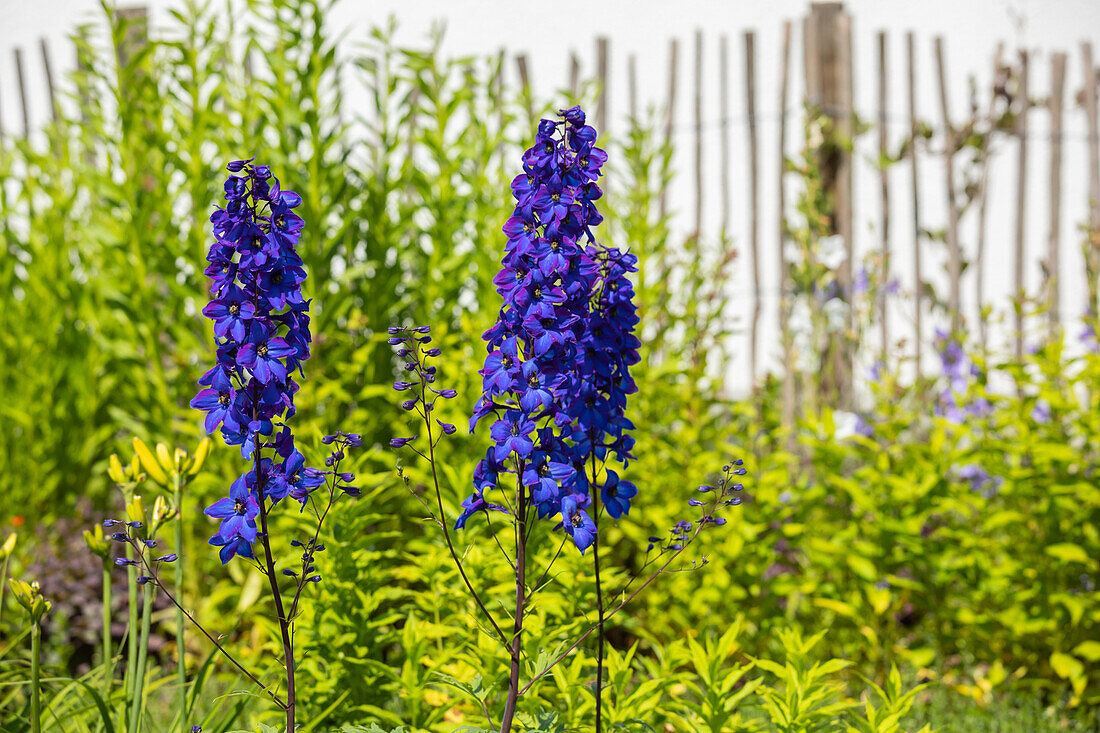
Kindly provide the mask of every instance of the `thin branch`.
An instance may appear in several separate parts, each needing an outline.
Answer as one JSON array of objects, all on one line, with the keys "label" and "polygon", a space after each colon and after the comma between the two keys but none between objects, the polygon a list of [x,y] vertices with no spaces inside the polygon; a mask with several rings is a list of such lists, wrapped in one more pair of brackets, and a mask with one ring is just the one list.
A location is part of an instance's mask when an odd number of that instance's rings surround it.
[{"label": "thin branch", "polygon": [[568,656],[593,632],[624,607],[660,575],[677,571],[667,571],[668,566],[684,552],[694,541],[705,527],[710,524],[719,501],[716,497],[708,512],[697,524],[695,530],[690,539],[671,555],[665,563],[642,584],[616,606],[606,613],[602,623],[593,624],[586,630],[564,651],[559,655],[544,669],[536,674],[519,692],[519,696],[523,695],[532,685]]},{"label": "thin branch", "polygon": [[225,658],[262,690],[267,693],[279,707],[285,709],[286,705],[277,694],[272,691],[252,673],[241,665],[182,605],[162,583],[157,572],[145,558],[144,551],[138,548],[136,542],[130,537],[127,541],[136,549],[143,566],[145,567],[157,588],[161,590],[172,604],[176,606],[199,631],[206,637]]},{"label": "thin branch", "polygon": [[[425,421],[429,442],[429,461],[432,471],[432,477],[440,513],[440,522],[446,543],[453,560],[466,586],[478,607],[488,620],[506,650],[510,653],[510,647],[508,638],[501,629],[484,604],[467,576],[450,536],[445,515],[432,442],[432,430],[430,417],[425,415]],[[426,384],[422,377],[421,386],[421,400],[426,402]],[[426,415],[430,412],[425,410]]]}]

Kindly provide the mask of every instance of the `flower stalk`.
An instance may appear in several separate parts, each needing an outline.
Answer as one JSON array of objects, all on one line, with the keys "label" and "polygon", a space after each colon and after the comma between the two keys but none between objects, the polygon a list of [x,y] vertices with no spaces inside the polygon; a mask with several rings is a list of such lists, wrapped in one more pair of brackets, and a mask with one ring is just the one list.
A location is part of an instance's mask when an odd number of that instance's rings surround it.
[{"label": "flower stalk", "polygon": [[[508,691],[501,726],[501,733],[507,733],[511,730],[519,696],[520,682],[523,625],[526,600],[526,572],[527,498],[525,488],[517,478],[516,508],[514,525],[515,531],[515,612],[511,645],[511,653]],[[522,461],[517,475],[522,476]]]},{"label": "flower stalk", "polygon": [[31,719],[32,733],[41,733],[40,671],[40,656],[41,626],[39,620],[32,621],[31,636],[32,649],[31,654]]},{"label": "flower stalk", "polygon": [[[177,662],[176,666],[177,686],[177,696],[176,703],[181,727],[186,731],[186,698],[187,684],[185,630],[185,622],[182,608],[176,607],[176,640]],[[183,555],[184,517],[182,498],[182,478],[178,469],[173,475],[173,499],[176,510],[175,533],[175,546],[177,553]],[[183,563],[175,563],[174,591],[176,597],[183,598]]]}]

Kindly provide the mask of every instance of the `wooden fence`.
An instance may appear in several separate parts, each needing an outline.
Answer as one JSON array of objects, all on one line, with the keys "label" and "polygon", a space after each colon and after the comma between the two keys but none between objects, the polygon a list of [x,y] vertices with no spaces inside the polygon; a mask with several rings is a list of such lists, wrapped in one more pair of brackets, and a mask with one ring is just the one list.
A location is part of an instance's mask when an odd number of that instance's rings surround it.
[{"label": "wooden fence", "polygon": [[[679,122],[681,43],[675,38],[668,43],[663,129],[664,140],[679,151],[691,151],[691,162],[680,166],[679,185],[687,203],[674,218],[685,237],[703,237],[708,134],[717,127],[718,232],[740,231],[752,300],[744,315],[748,381],[757,384],[768,348],[788,365],[791,280],[785,254],[797,182],[788,171],[788,160],[800,150],[787,138],[805,122],[805,109],[815,108],[827,116],[840,140],[859,138],[852,151],[843,148],[819,159],[823,181],[833,203],[828,230],[842,238],[847,256],[837,273],[843,293],[852,293],[857,255],[876,250],[880,284],[902,273],[911,284],[905,317],[894,316],[884,287],[876,307],[874,343],[829,350],[839,382],[831,386],[838,405],[853,403],[852,369],[859,352],[883,359],[904,355],[918,372],[930,353],[930,320],[961,329],[974,326],[983,349],[990,339],[987,319],[976,315],[991,300],[985,288],[991,257],[1012,260],[1011,285],[998,301],[1011,316],[1010,345],[1017,356],[1024,352],[1030,302],[1045,305],[1045,329],[1056,334],[1067,321],[1098,309],[1097,277],[1100,272],[1100,161],[1097,104],[1098,72],[1090,43],[1081,43],[1074,56],[1061,52],[1038,56],[1028,48],[1009,53],[1001,43],[994,54],[989,88],[972,93],[969,112],[950,109],[952,85],[960,81],[950,70],[942,36],[929,39],[933,69],[920,68],[920,42],[911,31],[900,37],[882,30],[874,33],[874,64],[859,64],[859,80],[853,60],[853,20],[840,2],[814,2],[799,23],[783,22],[778,48],[762,50],[779,71],[777,89],[763,90],[757,74],[763,55],[752,29],[741,34],[743,114],[731,115],[730,39],[722,33],[717,36],[717,74],[704,53],[712,44],[701,30],[692,38],[690,120]],[[998,185],[1012,185],[1012,242],[987,242],[993,207],[991,171],[1011,160],[1015,152],[1015,176],[996,176]],[[613,125],[610,77],[614,61],[610,39],[600,36],[595,43],[594,76],[599,92],[594,121],[601,130]],[[1063,167],[1066,142],[1083,143],[1087,181],[1065,186]],[[1059,294],[1063,274],[1078,266],[1087,274],[1085,301],[1071,305]],[[23,135],[31,134],[23,48],[13,50]],[[1028,260],[1028,215],[1046,218],[1047,232],[1042,258]],[[625,58],[629,118],[638,116],[637,57]],[[51,115],[58,112],[50,52],[45,38],[39,44]],[[718,79],[718,125],[703,118],[705,78]],[[1072,197],[1084,202],[1085,220],[1063,229],[1063,203]],[[733,171],[744,175],[744,226],[735,227]],[[939,109],[918,109],[920,79],[933,80]],[[127,10],[134,23],[126,43],[144,43],[145,9]],[[515,55],[516,83],[529,88],[533,71],[531,57]],[[858,82],[876,90],[874,110],[857,109],[854,91]],[[929,178],[938,167],[943,176],[936,189],[943,212],[929,216]],[[566,88],[576,91],[582,83],[580,56],[571,53]],[[872,124],[874,165],[859,157],[871,134],[856,133],[861,121]],[[905,86],[906,110],[890,108],[890,88],[901,79]],[[778,129],[774,151],[763,151],[760,132],[764,121]],[[746,155],[736,161],[730,151],[735,127],[741,127]],[[938,279],[945,294],[933,308],[924,282]],[[905,68],[891,71],[889,50],[903,43]],[[766,305],[778,325],[771,336],[761,334],[761,316]],[[1032,170],[1035,144],[1047,146],[1046,170]],[[1067,114],[1084,118],[1085,132],[1075,136],[1066,132]],[[794,389],[788,376],[783,392],[787,418],[794,415]],[[873,184],[853,196],[853,176],[861,170]],[[1080,69],[1078,90],[1067,90],[1067,70],[1073,63]],[[1032,177],[1048,180],[1048,195],[1035,201]],[[1038,263],[1040,287],[1029,298],[1028,275]],[[857,233],[867,226],[874,229],[867,246],[857,251]],[[760,187],[768,166],[775,182],[774,198]],[[760,99],[777,102],[776,114],[760,115]],[[673,210],[666,190],[658,202],[661,216]],[[794,58],[800,39],[802,58],[800,91]],[[963,180],[959,166],[966,158],[975,180]],[[1065,247],[1079,232],[1083,245],[1075,252]],[[764,239],[761,223],[775,224],[774,236]],[[928,267],[938,260],[946,265],[945,277]],[[961,224],[967,223],[972,241],[964,241]],[[1045,132],[1036,132],[1036,119],[1044,117]],[[11,92],[0,85],[0,106]]]}]

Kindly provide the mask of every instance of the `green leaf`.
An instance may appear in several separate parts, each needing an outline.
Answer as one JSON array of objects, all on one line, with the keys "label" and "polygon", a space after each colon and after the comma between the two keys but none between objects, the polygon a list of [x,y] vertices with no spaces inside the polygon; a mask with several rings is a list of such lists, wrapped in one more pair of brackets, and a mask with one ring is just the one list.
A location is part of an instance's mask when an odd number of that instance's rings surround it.
[{"label": "green leaf", "polygon": [[1092,561],[1085,549],[1076,544],[1070,543],[1058,543],[1047,546],[1045,549],[1046,554],[1066,562],[1074,562],[1091,565]]},{"label": "green leaf", "polygon": [[1078,644],[1073,650],[1074,654],[1091,662],[1100,661],[1100,641],[1089,640]]},{"label": "green leaf", "polygon": [[1060,652],[1056,652],[1051,655],[1050,660],[1051,667],[1059,677],[1069,680],[1074,680],[1084,675],[1084,665],[1077,659],[1069,655]]}]

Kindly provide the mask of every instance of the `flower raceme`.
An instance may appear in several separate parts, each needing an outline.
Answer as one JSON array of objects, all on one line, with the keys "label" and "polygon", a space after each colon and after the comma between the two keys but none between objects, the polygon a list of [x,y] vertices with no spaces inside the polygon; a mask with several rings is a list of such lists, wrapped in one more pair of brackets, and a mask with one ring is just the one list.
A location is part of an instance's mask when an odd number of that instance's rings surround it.
[{"label": "flower raceme", "polygon": [[[204,425],[209,434],[218,429],[227,444],[239,446],[243,457],[251,460],[252,467],[233,482],[228,494],[205,509],[205,514],[219,521],[219,529],[208,542],[218,548],[223,565],[235,556],[255,558],[268,580],[281,639],[286,685],[282,696],[247,669],[188,613],[160,579],[159,565],[178,560],[174,552],[151,559],[145,549],[157,546],[155,540],[135,535],[143,522],[107,520],[105,526],[123,525],[111,538],[130,546],[130,555],[117,563],[141,573],[136,582],[158,589],[210,639],[221,654],[270,697],[286,715],[286,730],[295,731],[296,696],[293,627],[306,584],[322,581],[315,562],[326,546],[320,539],[323,525],[338,495],[359,496],[353,474],[340,469],[347,450],[361,446],[361,435],[339,431],[321,439],[331,449],[323,470],[307,466],[304,455],[296,448],[289,421],[294,416],[295,372],[304,377],[302,363],[310,357],[309,301],[301,295],[306,273],[296,248],[304,225],[293,209],[302,201],[295,192],[284,190],[266,167],[247,160],[228,163],[229,176],[224,185],[226,203],[211,215],[215,240],[207,256],[212,298],[202,312],[214,322],[216,362],[199,380],[201,388],[190,405],[205,412]],[[283,567],[280,575],[292,579],[290,601],[285,602],[271,545],[269,511],[286,498],[311,507],[317,519],[316,528],[302,539],[292,539],[289,545],[302,550],[298,569]]]},{"label": "flower raceme", "polygon": [[[484,334],[489,350],[482,369],[483,392],[470,423],[471,430],[490,413],[496,417],[489,432],[494,444],[475,472],[475,492],[465,500],[456,527],[461,529],[473,513],[496,508],[483,497],[506,474],[516,474],[541,518],[561,516],[561,527],[582,552],[593,542],[596,531],[588,510],[592,503],[585,459],[594,454],[602,460],[610,449],[623,462],[630,458],[632,425],[623,415],[627,395],[636,390],[627,368],[638,361],[633,290],[627,274],[635,270],[635,256],[597,243],[592,229],[603,220],[595,204],[603,195],[598,183],[607,154],[595,146],[596,133],[578,106],[539,122],[535,143],[523,156],[523,172],[512,181],[515,210],[502,229],[507,239],[501,270],[494,280],[503,303],[496,323]],[[628,511],[632,491],[623,492],[615,502],[616,517]]]},{"label": "flower raceme", "polygon": [[[191,402],[191,406],[206,412],[204,423],[207,433],[219,428],[226,444],[239,445],[246,460],[267,444],[275,448],[275,458],[264,457],[234,483],[229,495],[206,509],[207,515],[220,520],[219,530],[209,542],[221,548],[220,555],[224,563],[237,554],[253,558],[252,543],[256,540],[259,503],[266,499],[276,503],[288,496],[304,505],[313,491],[324,483],[324,473],[305,466],[304,457],[295,448],[287,420],[295,414],[294,396],[299,388],[293,376],[310,356],[309,302],[301,294],[306,275],[297,247],[304,222],[293,210],[302,200],[294,191],[284,190],[266,167],[247,161],[232,161],[224,188],[226,204],[211,215],[215,240],[208,254],[206,272],[211,280],[211,299],[202,312],[215,323],[216,364],[198,381],[204,387]],[[283,427],[275,437],[277,422]]]}]

